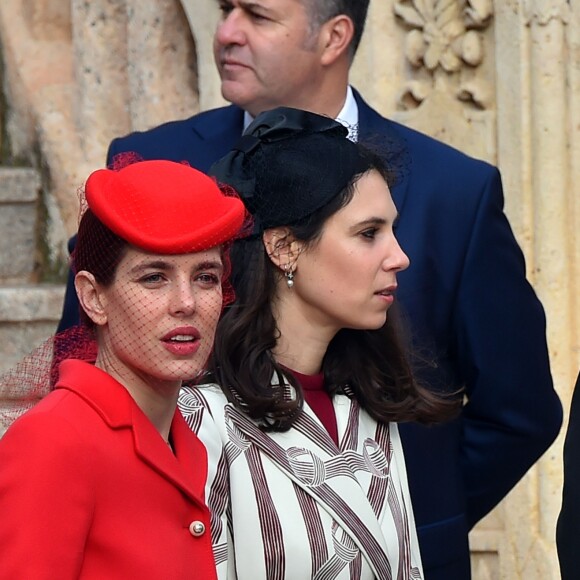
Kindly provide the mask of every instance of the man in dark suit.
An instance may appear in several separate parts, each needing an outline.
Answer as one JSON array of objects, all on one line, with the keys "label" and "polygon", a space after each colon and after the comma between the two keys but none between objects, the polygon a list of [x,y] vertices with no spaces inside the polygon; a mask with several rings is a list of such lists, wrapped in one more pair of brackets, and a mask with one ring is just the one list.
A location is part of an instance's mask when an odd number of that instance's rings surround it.
[{"label": "man in dark suit", "polygon": [[562,505],[557,524],[556,540],[562,580],[576,580],[580,575],[580,423],[580,374],[579,374],[574,388],[569,417],[569,421],[564,446],[564,455],[563,459],[564,473],[564,483],[562,495]]},{"label": "man in dark suit", "polygon": [[[325,114],[357,127],[360,140],[381,140],[383,147],[409,160],[407,172],[392,193],[401,215],[396,235],[411,260],[411,268],[400,276],[399,297],[409,320],[417,350],[428,358],[420,377],[434,388],[455,391],[464,387],[465,405],[459,419],[444,426],[430,429],[408,424],[401,428],[426,580],[462,580],[470,577],[468,530],[500,501],[555,439],[562,421],[561,404],[553,389],[546,344],[544,311],[525,277],[524,260],[503,211],[503,197],[499,171],[424,135],[381,117],[348,84],[349,68],[363,29],[368,0],[219,0],[222,17],[215,34],[215,57],[222,81],[222,94],[234,104],[112,141],[109,151],[109,161],[119,152],[134,151],[146,159],[185,160],[205,172],[235,144],[247,123],[259,112],[282,104]],[[76,308],[69,292],[62,327],[74,323]]]}]

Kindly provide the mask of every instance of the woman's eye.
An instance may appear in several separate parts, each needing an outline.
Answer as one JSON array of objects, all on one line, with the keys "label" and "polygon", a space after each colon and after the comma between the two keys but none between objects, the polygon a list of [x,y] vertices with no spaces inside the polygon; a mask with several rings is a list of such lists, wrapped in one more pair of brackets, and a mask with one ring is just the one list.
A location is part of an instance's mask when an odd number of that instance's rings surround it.
[{"label": "woman's eye", "polygon": [[203,274],[199,274],[195,279],[205,285],[210,286],[216,285],[220,283],[220,280],[217,275],[214,274],[204,273]]},{"label": "woman's eye", "polygon": [[364,238],[369,239],[374,239],[376,236],[377,230],[376,228],[372,228],[370,229],[364,230],[361,234]]},{"label": "woman's eye", "polygon": [[154,283],[159,282],[163,279],[161,274],[156,273],[154,274],[149,274],[141,278],[141,281],[147,283]]}]

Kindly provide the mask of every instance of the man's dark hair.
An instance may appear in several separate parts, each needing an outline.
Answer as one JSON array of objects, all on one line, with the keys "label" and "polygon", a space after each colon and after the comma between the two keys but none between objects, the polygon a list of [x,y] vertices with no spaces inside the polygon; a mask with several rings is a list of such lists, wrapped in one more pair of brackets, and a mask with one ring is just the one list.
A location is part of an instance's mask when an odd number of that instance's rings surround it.
[{"label": "man's dark hair", "polygon": [[353,58],[360,43],[364,29],[370,0],[303,0],[311,18],[311,26],[312,30],[316,30],[326,22],[338,15],[344,14],[352,20],[354,25],[354,32],[352,41],[349,49],[351,58]]}]

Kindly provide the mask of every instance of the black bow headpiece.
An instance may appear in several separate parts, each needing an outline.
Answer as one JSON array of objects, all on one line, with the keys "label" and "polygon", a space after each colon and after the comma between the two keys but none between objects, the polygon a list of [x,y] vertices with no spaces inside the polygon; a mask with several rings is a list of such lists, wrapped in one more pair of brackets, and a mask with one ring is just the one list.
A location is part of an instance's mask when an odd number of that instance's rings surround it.
[{"label": "black bow headpiece", "polygon": [[357,176],[369,170],[372,165],[364,150],[347,138],[348,130],[341,124],[327,117],[305,111],[284,107],[261,113],[249,126],[233,150],[211,167],[210,172],[218,181],[229,185],[235,189],[254,218],[254,233],[258,234],[271,227],[290,225],[308,216],[323,206],[344,189]]}]

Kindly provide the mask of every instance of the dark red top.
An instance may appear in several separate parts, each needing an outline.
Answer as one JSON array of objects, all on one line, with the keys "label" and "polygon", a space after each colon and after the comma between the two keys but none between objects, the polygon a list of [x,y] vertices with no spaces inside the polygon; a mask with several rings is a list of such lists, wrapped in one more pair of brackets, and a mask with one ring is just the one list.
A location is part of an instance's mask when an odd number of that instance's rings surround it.
[{"label": "dark red top", "polygon": [[302,387],[305,400],[319,419],[337,446],[338,444],[338,438],[336,418],[331,398],[324,386],[324,378],[323,373],[312,375],[305,375],[290,369],[289,369]]}]

